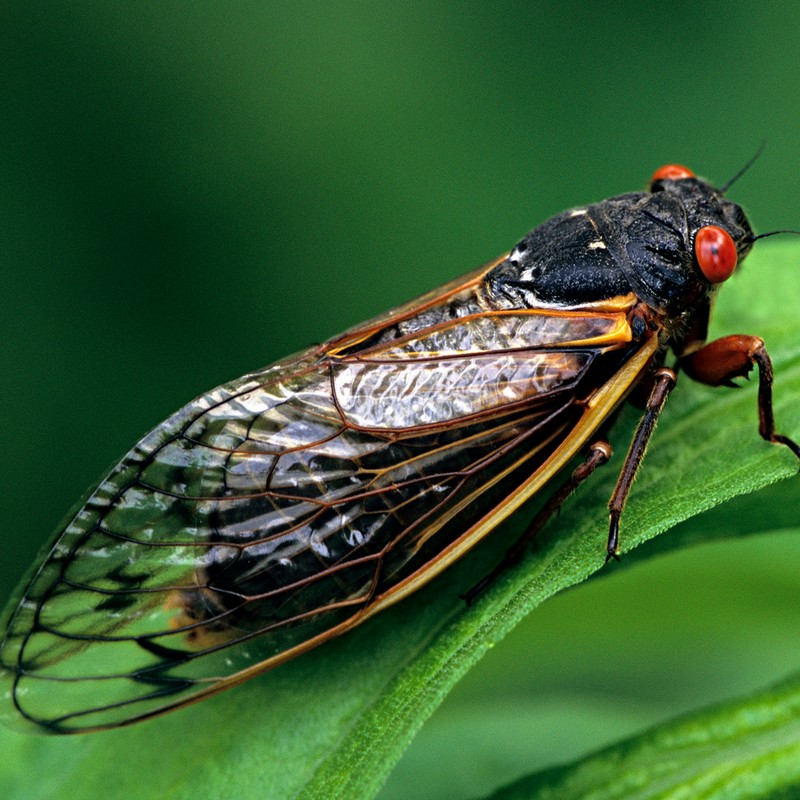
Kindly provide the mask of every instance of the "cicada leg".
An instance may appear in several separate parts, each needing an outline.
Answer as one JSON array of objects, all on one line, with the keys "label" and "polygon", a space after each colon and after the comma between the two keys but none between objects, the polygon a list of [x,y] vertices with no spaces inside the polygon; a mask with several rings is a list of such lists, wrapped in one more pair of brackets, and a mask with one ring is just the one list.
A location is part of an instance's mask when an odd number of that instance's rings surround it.
[{"label": "cicada leg", "polygon": [[662,367],[655,372],[651,391],[642,417],[637,428],[618,478],[616,486],[609,503],[610,518],[606,562],[612,558],[618,560],[619,546],[619,521],[632,485],[655,427],[659,415],[676,383],[676,373],[670,368]]},{"label": "cicada leg", "polygon": [[611,458],[611,446],[605,441],[600,440],[591,445],[589,457],[574,470],[568,479],[551,495],[519,538],[511,547],[497,566],[462,596],[469,606],[498,576],[521,560],[531,542],[548,521],[580,484],[590,476],[596,468],[606,463]]},{"label": "cicada leg", "polygon": [[800,459],[800,445],[789,438],[776,432],[772,403],[773,367],[764,343],[760,337],[744,335],[730,335],[711,342],[680,360],[681,366],[692,379],[711,386],[736,386],[733,379],[747,376],[756,364],[759,372],[758,408],[759,412],[759,434],[767,441],[787,446]]}]

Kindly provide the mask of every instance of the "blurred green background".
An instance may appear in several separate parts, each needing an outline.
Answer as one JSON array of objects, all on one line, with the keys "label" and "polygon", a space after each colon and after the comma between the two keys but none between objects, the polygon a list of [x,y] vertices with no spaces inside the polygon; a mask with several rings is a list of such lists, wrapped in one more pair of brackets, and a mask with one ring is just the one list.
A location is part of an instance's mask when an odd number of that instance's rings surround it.
[{"label": "blurred green background", "polygon": [[[609,4],[200,2],[79,2],[6,2],[0,20],[0,256],[3,300],[0,321],[3,421],[0,595],[6,596],[69,506],[140,435],[196,394],[338,331],[487,261],[540,221],[565,207],[641,187],[660,164],[678,160],[722,184],[767,140],[766,152],[733,192],[759,230],[800,226],[800,85],[799,12],[782,3]],[[444,767],[444,744],[472,754],[513,716],[523,732],[505,775],[562,760],[684,708],[761,685],[796,665],[800,549],[794,539],[778,536],[715,546],[649,563],[559,598],[490,656],[433,719],[384,794],[402,798],[412,779],[460,797],[469,794]],[[625,609],[624,626],[608,626],[597,615],[604,602]],[[585,718],[564,712],[576,697],[594,697],[597,712]],[[464,707],[488,711],[466,730],[459,714]],[[489,787],[470,776],[472,795]]]}]

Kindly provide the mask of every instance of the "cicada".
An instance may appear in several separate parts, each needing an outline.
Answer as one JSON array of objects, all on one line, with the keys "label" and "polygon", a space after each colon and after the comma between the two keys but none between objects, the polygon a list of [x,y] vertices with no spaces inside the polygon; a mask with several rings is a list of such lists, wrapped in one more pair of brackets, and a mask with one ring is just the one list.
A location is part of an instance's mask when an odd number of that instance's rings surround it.
[{"label": "cicada", "polygon": [[[619,517],[656,420],[680,369],[707,385],[724,385],[758,367],[760,435],[800,456],[799,444],[776,432],[772,412],[772,365],[760,338],[734,335],[705,345],[711,301],[757,240],[742,209],[685,167],[672,164],[655,172],[648,191],[625,194],[558,214],[527,234],[508,254],[454,282],[326,342],[210,391],[191,402],[142,438],[66,520],[7,612],[0,662],[11,717],[46,732],[67,733],[120,726],[187,704],[274,667],[352,628],[427,583],[541,490],[549,495],[525,535],[489,577],[517,559],[531,538],[573,490],[611,454],[603,434],[623,401],[634,391],[647,401],[611,500],[607,555],[619,552]],[[566,467],[583,452],[583,459],[572,472]]]}]

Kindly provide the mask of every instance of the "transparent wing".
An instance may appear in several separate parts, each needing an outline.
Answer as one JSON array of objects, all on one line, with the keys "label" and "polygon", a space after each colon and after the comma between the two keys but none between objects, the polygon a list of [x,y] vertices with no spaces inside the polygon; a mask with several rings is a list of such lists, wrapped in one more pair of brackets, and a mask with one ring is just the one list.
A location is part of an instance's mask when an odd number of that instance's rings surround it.
[{"label": "transparent wing", "polygon": [[585,411],[575,399],[582,381],[603,359],[618,362],[627,331],[623,314],[567,315],[522,312],[474,314],[400,330],[395,321],[367,328],[216,389],[190,403],[143,438],[90,495],[57,536],[46,557],[27,582],[9,619],[0,657],[15,715],[52,732],[66,732],[118,725],[152,715],[216,691],[281,662],[358,623],[377,598],[386,598],[399,583],[430,568],[441,551],[541,465]]}]

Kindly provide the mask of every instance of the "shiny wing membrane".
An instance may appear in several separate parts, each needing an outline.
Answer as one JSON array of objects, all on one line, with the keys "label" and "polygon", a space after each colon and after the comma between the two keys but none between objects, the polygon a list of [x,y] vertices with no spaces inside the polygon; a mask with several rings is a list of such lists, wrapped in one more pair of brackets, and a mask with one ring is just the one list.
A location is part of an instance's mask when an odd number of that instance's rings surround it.
[{"label": "shiny wing membrane", "polygon": [[[147,717],[214,692],[283,661],[344,630],[428,580],[532,492],[581,446],[596,425],[597,405],[613,407],[652,354],[653,342],[631,349],[625,301],[615,310],[552,311],[494,311],[481,301],[479,273],[317,347],[222,386],[194,400],[143,438],[98,486],[57,535],[43,561],[24,586],[0,650],[0,666],[14,715],[53,733],[111,727]],[[598,370],[605,376],[602,398],[596,392]]]}]

